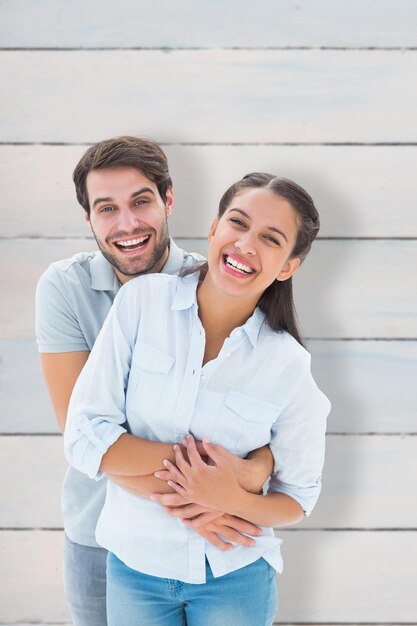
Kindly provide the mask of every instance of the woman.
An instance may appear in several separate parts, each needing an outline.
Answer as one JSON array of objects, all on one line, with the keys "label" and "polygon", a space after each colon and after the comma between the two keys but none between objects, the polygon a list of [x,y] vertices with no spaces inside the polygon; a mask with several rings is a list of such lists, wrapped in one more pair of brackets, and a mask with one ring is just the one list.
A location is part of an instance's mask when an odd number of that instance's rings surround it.
[{"label": "woman", "polygon": [[[272,624],[276,609],[275,570],[281,571],[280,540],[275,538],[271,526],[294,524],[311,511],[319,495],[328,401],[311,378],[309,354],[302,348],[294,317],[291,278],[308,252],[319,228],[319,216],[309,195],[294,182],[255,172],[233,185],[221,199],[219,213],[209,232],[208,266],[183,278],[152,274],[130,281],[120,292],[76,386],[70,404],[65,441],[67,457],[74,466],[96,480],[105,473],[116,475],[148,474],[159,470],[148,450],[158,444],[167,472],[156,472],[168,481],[176,495],[154,495],[154,502],[135,497],[110,482],[96,533],[98,542],[108,549],[108,617],[110,626],[150,625],[227,626],[260,626]],[[232,513],[265,528],[252,547],[237,546],[225,553],[216,549],[193,531],[192,522],[181,523],[160,506],[193,503],[203,506],[209,514]],[[228,453],[242,456],[268,442],[277,463],[266,495],[250,494],[241,489]],[[183,448],[164,443],[186,441]]]}]

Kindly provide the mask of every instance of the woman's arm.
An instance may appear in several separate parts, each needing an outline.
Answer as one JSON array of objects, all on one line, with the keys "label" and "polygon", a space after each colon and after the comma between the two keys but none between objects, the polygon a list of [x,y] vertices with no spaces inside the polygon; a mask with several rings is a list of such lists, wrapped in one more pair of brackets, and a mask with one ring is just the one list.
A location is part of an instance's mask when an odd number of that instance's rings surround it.
[{"label": "woman's arm", "polygon": [[[300,505],[291,497],[283,493],[272,493],[265,496],[249,493],[242,488],[234,469],[230,454],[221,446],[202,441],[205,451],[210,460],[209,464],[204,462],[196,447],[194,439],[190,436],[186,439],[187,460],[179,446],[174,446],[175,456],[175,465],[168,459],[164,460],[164,465],[171,476],[168,485],[174,489],[181,498],[190,499],[200,505],[219,509],[253,523],[265,526],[274,526],[295,524],[304,517],[304,513]],[[156,494],[151,497],[163,505],[171,501],[172,497]],[[183,520],[187,524],[198,529],[198,521]]]}]

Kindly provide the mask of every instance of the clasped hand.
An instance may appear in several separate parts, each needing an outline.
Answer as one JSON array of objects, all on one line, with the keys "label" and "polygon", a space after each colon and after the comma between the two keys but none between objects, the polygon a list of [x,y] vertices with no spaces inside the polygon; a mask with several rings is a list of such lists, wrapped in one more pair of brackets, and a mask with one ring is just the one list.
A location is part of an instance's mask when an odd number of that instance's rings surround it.
[{"label": "clasped hand", "polygon": [[[221,549],[230,549],[232,545],[224,542],[217,536],[218,541],[213,541],[213,533],[220,533],[229,540],[248,546],[253,545],[254,541],[243,533],[258,536],[262,531],[256,526],[232,515],[225,514],[242,489],[233,467],[233,455],[220,445],[212,444],[204,440],[198,444],[190,434],[183,442],[186,455],[180,445],[174,445],[175,465],[168,460],[164,460],[165,469],[155,473],[156,477],[167,482],[175,493],[169,494],[153,494],[151,498],[161,504],[170,515],[180,518],[184,524],[193,528]],[[210,537],[206,536],[205,532],[209,533]]]}]

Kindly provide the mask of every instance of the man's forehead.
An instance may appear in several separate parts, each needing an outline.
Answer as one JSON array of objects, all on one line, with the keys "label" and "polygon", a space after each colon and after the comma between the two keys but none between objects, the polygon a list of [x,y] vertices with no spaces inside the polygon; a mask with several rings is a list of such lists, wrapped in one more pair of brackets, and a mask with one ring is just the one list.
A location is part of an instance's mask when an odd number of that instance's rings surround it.
[{"label": "man's forehead", "polygon": [[118,167],[116,168],[104,168],[91,170],[86,177],[86,184],[87,192],[91,200],[97,196],[111,196],[115,194],[130,194],[142,189],[146,189],[151,192],[158,193],[156,184],[148,178],[140,171],[132,167]]}]

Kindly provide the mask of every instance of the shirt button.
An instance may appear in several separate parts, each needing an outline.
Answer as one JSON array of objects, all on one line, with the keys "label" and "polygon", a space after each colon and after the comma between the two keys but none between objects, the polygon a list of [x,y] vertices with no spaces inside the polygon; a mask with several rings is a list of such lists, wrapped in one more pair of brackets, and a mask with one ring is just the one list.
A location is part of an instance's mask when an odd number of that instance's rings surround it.
[{"label": "shirt button", "polygon": [[241,330],[237,330],[235,334],[239,337],[242,333],[242,332]]},{"label": "shirt button", "polygon": [[186,408],[182,408],[184,409],[181,409],[180,413],[182,414],[180,415],[188,415],[188,409]]}]

